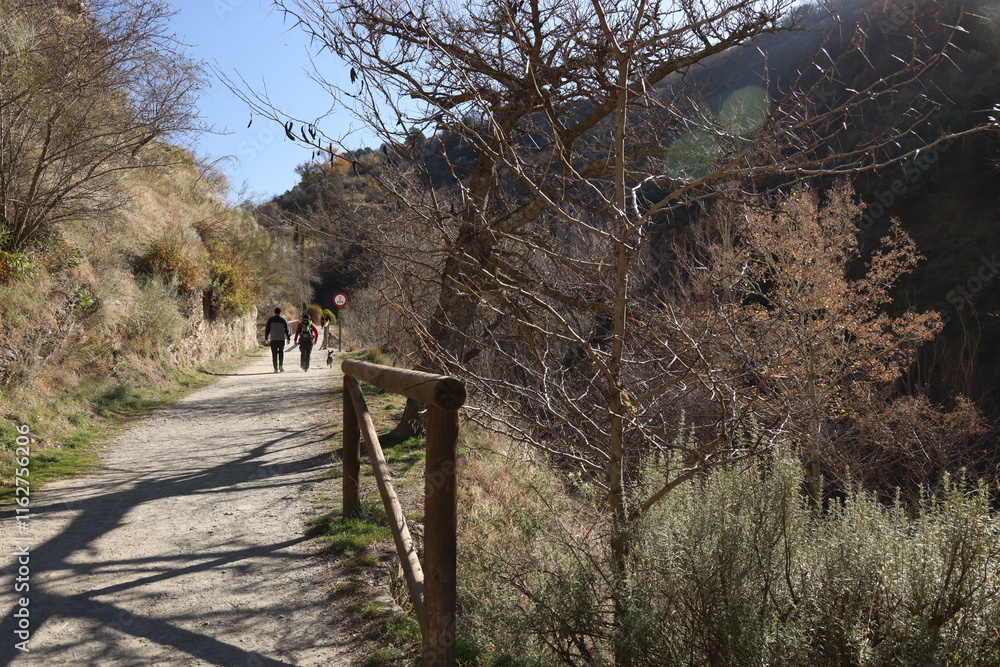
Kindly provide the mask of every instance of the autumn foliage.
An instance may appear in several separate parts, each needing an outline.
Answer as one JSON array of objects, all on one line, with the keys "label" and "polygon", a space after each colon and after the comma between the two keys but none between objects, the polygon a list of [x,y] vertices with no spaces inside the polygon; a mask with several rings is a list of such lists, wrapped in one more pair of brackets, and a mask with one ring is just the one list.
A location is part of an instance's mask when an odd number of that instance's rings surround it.
[{"label": "autumn foliage", "polygon": [[[754,404],[753,410],[798,443],[811,467],[814,483],[821,472],[843,483],[850,475],[882,490],[934,481],[931,468],[954,469],[975,459],[962,453],[980,427],[975,407],[960,398],[954,415],[920,397],[897,397],[898,383],[913,363],[918,348],[941,331],[941,318],[936,312],[896,312],[893,288],[921,259],[913,242],[895,219],[876,248],[868,252],[858,244],[858,223],[863,212],[849,186],[840,183],[822,196],[801,185],[766,207],[721,206],[695,230],[683,255],[681,283],[688,310],[676,320],[682,330],[710,328],[713,359],[727,369],[735,391]],[[896,432],[886,443],[886,424],[902,420],[920,436]],[[931,440],[947,434],[946,423],[956,428],[954,434],[931,444]],[[930,466],[923,463],[931,449],[939,449]]]}]

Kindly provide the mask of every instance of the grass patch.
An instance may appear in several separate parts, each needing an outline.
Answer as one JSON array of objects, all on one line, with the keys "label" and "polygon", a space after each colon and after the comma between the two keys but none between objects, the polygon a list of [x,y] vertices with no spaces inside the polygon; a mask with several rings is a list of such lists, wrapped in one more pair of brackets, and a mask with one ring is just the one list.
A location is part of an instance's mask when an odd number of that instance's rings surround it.
[{"label": "grass patch", "polygon": [[380,619],[388,617],[392,614],[392,606],[381,602],[372,601],[365,604],[356,612],[355,616],[358,620],[375,619]]},{"label": "grass patch", "polygon": [[127,382],[117,382],[94,397],[91,402],[94,413],[105,418],[113,419],[146,414],[152,409],[161,405],[166,400],[148,394]]},{"label": "grass patch", "polygon": [[414,642],[419,643],[421,639],[419,624],[414,618],[400,614],[394,614],[386,625],[384,636],[388,641],[397,641]]},{"label": "grass patch", "polygon": [[[70,447],[62,449],[43,450],[31,457],[29,466],[33,488],[55,479],[63,478],[95,467],[100,461],[98,453],[94,448],[80,447]],[[14,488],[2,488],[0,492],[0,500],[5,501],[13,500]]]},{"label": "grass patch", "polygon": [[357,614],[358,619],[373,620],[374,624],[369,632],[373,640],[382,645],[371,652],[364,664],[372,666],[411,664],[420,653],[421,643],[421,634],[418,622],[413,618],[383,603],[371,602],[363,607]]},{"label": "grass patch", "polygon": [[363,360],[380,365],[387,366],[395,366],[395,361],[391,356],[387,354],[378,346],[369,347],[362,357]]},{"label": "grass patch", "polygon": [[[412,617],[379,603],[372,603],[361,610],[361,618],[374,619],[376,623],[371,632],[380,643],[384,644],[371,653],[364,664],[374,667],[385,667],[391,665],[412,665],[420,657],[422,637],[418,622]],[[471,666],[481,664],[482,653],[478,646],[463,637],[458,637],[455,647],[456,664],[462,666]],[[490,665],[516,665],[520,663],[495,661]]]},{"label": "grass patch", "polygon": [[399,477],[400,484],[415,482],[407,477],[412,474],[422,476],[426,458],[426,446],[424,437],[412,437],[401,440],[395,440],[380,435],[380,441],[383,446],[383,453],[395,476]]},{"label": "grass patch", "polygon": [[402,650],[396,647],[383,647],[375,650],[363,664],[367,667],[380,667],[398,664],[397,663],[407,655]]},{"label": "grass patch", "polygon": [[359,505],[358,512],[355,516],[343,518],[340,509],[312,519],[307,524],[307,535],[320,539],[328,553],[341,557],[341,563],[348,567],[375,566],[380,559],[372,546],[377,542],[392,541],[392,536],[384,510],[380,503],[367,499],[362,499]]}]

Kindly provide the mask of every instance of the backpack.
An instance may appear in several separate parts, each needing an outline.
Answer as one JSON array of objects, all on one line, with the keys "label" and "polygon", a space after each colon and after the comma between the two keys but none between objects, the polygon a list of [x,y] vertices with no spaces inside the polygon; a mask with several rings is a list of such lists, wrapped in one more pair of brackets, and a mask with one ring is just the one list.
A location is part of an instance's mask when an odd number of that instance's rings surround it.
[{"label": "backpack", "polygon": [[300,332],[299,336],[300,344],[305,343],[310,345],[314,343],[312,326],[311,321],[307,319],[303,319],[300,323]]}]

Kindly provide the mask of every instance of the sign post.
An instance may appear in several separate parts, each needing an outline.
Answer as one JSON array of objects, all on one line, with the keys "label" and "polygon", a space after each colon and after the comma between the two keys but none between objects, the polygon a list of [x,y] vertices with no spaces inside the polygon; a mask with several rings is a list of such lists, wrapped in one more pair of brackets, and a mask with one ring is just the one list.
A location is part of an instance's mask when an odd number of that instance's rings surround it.
[{"label": "sign post", "polygon": [[338,292],[333,296],[332,301],[334,305],[338,308],[338,313],[337,317],[338,321],[338,351],[342,351],[342,313],[341,309],[348,303],[348,298],[346,294]]}]

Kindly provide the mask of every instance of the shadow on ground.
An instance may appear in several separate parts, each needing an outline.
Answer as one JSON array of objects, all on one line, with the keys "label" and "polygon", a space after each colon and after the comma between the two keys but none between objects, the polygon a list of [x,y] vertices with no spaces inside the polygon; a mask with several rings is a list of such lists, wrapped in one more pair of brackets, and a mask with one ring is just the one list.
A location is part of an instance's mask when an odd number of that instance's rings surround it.
[{"label": "shadow on ground", "polygon": [[[210,552],[144,559],[108,559],[81,563],[77,554],[94,550],[94,544],[104,535],[123,526],[125,515],[138,505],[168,498],[223,493],[252,481],[256,488],[274,488],[301,482],[302,475],[329,466],[329,455],[316,455],[317,445],[328,435],[326,426],[300,428],[296,423],[280,436],[255,444],[238,457],[203,469],[189,469],[182,457],[177,463],[178,473],[154,477],[147,472],[105,467],[94,479],[109,482],[101,491],[79,501],[47,503],[45,493],[30,507],[32,516],[68,511],[76,514],[59,534],[42,544],[30,545],[31,573],[60,572],[60,579],[75,578],[85,582],[94,571],[120,570],[123,575],[117,584],[72,595],[54,594],[50,587],[34,578],[25,596],[30,598],[30,628],[35,632],[55,615],[89,620],[99,625],[98,634],[120,632],[180,651],[211,664],[276,666],[292,664],[253,653],[205,634],[186,629],[169,620],[141,616],[99,598],[124,591],[140,597],[142,586],[196,572],[237,567],[249,558],[287,561],[281,567],[292,568],[305,557],[281,552],[307,538],[300,537],[263,545],[229,544]],[[156,415],[160,418],[186,420],[195,425],[202,419],[234,417],[234,402],[226,398],[201,398],[196,394]],[[284,410],[282,397],[262,394],[242,397],[237,410],[244,414],[280,413]],[[9,615],[0,622],[0,664],[8,664],[21,653],[15,648],[17,620]],[[125,659],[109,640],[105,645],[112,654],[91,656],[89,664],[124,663]],[[269,453],[284,447],[284,462],[267,461]],[[330,397],[319,391],[311,397],[296,396],[297,400],[322,401]],[[3,521],[13,523],[13,506],[0,512]],[[16,575],[16,562],[3,573],[12,581]],[[244,377],[266,374],[249,372],[226,374]],[[62,651],[72,650],[71,644],[61,644]],[[251,432],[245,436],[251,442],[256,435]],[[289,532],[301,532],[295,526]]]}]

